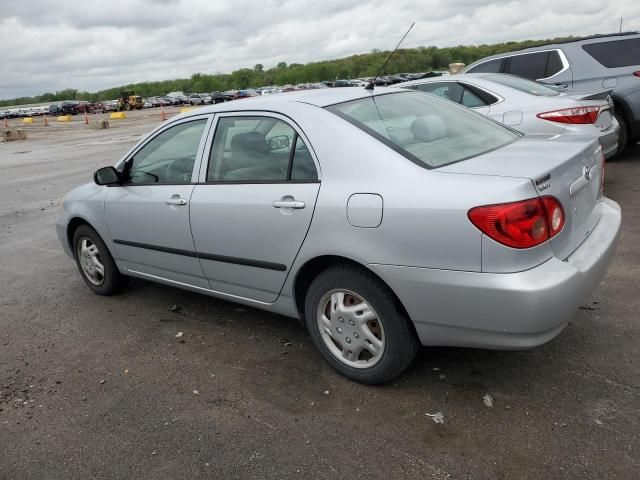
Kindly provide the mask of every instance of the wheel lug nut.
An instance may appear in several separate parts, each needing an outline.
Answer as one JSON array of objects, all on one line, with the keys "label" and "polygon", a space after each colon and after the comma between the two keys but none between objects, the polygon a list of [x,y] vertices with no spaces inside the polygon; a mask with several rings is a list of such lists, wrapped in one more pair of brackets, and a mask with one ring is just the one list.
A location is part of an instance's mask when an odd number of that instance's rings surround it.
[{"label": "wheel lug nut", "polygon": [[356,332],[353,333],[354,338],[358,339],[359,338],[359,334]]},{"label": "wheel lug nut", "polygon": [[344,323],[344,318],[340,317],[339,316],[339,321],[342,323]]},{"label": "wheel lug nut", "polygon": [[353,325],[351,326],[355,325],[355,323],[353,319],[350,319],[349,321],[350,325]]},{"label": "wheel lug nut", "polygon": [[351,339],[349,337],[345,337],[347,338],[345,339],[348,344],[351,344]]},{"label": "wheel lug nut", "polygon": [[336,329],[337,333],[342,334],[343,330],[339,327]]}]

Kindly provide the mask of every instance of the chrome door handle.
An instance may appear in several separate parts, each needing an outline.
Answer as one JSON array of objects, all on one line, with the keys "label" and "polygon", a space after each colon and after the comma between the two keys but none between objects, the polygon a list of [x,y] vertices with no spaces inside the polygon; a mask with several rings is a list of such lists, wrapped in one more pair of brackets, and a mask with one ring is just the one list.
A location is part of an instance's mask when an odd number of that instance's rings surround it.
[{"label": "chrome door handle", "polygon": [[271,205],[275,208],[284,208],[301,209],[305,208],[306,205],[304,201],[288,200],[282,200],[278,201],[274,201]]},{"label": "chrome door handle", "polygon": [[166,205],[185,205],[187,204],[187,200],[179,197],[172,197],[170,198],[165,200]]}]

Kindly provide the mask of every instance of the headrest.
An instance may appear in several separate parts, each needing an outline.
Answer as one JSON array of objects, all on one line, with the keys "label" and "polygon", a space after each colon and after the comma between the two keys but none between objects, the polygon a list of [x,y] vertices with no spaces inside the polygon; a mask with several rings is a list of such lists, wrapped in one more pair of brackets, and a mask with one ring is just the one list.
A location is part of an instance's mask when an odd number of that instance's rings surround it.
[{"label": "headrest", "polygon": [[258,132],[246,132],[244,133],[238,133],[231,139],[230,148],[232,152],[247,153],[254,153],[263,154],[269,152],[269,146],[266,142],[264,135]]},{"label": "headrest", "polygon": [[416,118],[412,123],[410,129],[417,140],[421,142],[431,142],[446,136],[447,131],[446,126],[440,116],[434,115],[426,115]]}]

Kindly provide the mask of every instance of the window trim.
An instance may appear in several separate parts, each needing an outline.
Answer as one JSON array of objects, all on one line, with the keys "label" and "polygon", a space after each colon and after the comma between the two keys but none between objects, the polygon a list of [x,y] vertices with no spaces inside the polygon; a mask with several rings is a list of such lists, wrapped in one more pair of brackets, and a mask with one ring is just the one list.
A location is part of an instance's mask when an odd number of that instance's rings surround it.
[{"label": "window trim", "polygon": [[[307,137],[296,122],[290,117],[282,113],[268,110],[238,110],[232,111],[216,112],[207,134],[205,147],[202,153],[202,160],[198,177],[197,185],[240,185],[263,184],[294,184],[321,183],[321,178],[322,172],[315,151],[312,146]],[[317,179],[313,180],[259,180],[207,181],[207,175],[211,158],[211,151],[220,119],[229,117],[259,117],[270,118],[282,121],[294,130],[295,138],[301,137],[308,149],[316,169]],[[290,152],[290,159],[288,169],[292,167],[292,157],[293,153]],[[296,148],[293,144],[292,151]]]},{"label": "window trim", "polygon": [[[493,60],[510,60],[512,57],[526,55],[537,53],[550,52],[555,51],[559,54],[563,67],[560,71],[550,76],[536,79],[536,81],[547,80],[553,78],[569,69],[570,65],[566,56],[560,48],[552,48],[548,49],[544,49],[521,53],[507,54],[489,58],[480,62],[473,64],[462,73],[474,73],[469,71],[470,69]],[[504,70],[505,64],[504,62],[499,73],[510,73],[505,71]],[[548,58],[547,63],[548,65]]]},{"label": "window trim", "polygon": [[163,183],[123,183],[115,186],[122,187],[145,186],[188,185],[193,185],[197,183],[197,177],[203,157],[202,156],[208,134],[213,118],[213,114],[200,114],[172,121],[166,124],[163,124],[151,132],[137,144],[132,147],[113,167],[117,169],[125,168],[126,163],[134,157],[143,148],[155,138],[169,129],[182,124],[200,120],[206,120],[197,150],[192,173],[191,181],[187,183],[175,183],[171,182]]}]

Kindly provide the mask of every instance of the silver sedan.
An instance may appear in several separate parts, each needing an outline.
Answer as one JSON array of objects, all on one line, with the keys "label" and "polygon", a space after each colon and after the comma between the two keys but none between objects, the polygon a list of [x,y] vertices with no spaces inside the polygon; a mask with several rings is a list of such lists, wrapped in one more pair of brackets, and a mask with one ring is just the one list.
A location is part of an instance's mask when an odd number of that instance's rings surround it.
[{"label": "silver sedan", "polygon": [[406,82],[393,86],[413,89],[436,95],[466,106],[509,126],[527,134],[547,134],[591,136],[598,139],[603,149],[605,158],[610,158],[616,154],[619,149],[619,125],[613,114],[613,103],[608,90],[587,94],[579,94],[549,86],[513,75],[496,73],[471,73]]},{"label": "silver sedan", "polygon": [[179,115],[158,127],[112,166],[96,170],[93,181],[67,194],[56,230],[65,251],[75,259],[86,285],[97,294],[109,295],[124,289],[128,277],[139,277],[301,319],[325,359],[342,374],[364,383],[381,383],[391,380],[410,364],[421,344],[511,349],[530,348],[548,341],[560,333],[578,306],[601,280],[612,256],[621,221],[620,206],[603,196],[603,159],[601,147],[591,138],[554,136],[528,138],[451,102],[410,90],[349,88],[317,90],[259,97],[244,102],[220,104]]}]

